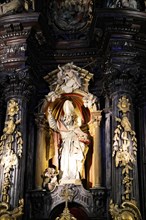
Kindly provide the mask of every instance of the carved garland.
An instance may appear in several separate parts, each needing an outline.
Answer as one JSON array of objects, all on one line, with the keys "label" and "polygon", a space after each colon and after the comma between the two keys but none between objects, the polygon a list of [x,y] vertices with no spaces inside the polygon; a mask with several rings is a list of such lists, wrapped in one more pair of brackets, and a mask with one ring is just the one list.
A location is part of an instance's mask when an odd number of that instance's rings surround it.
[{"label": "carved garland", "polygon": [[[21,123],[21,119],[18,118],[19,112],[19,108],[18,103],[16,100],[12,99],[8,102],[7,113],[7,119],[5,122],[5,126],[3,130],[3,134],[0,139],[0,158],[1,164],[3,167],[3,174],[2,195],[2,202],[0,205],[0,215],[2,215],[2,213],[6,214],[7,212],[8,216],[11,213],[6,211],[9,209],[10,201],[10,196],[9,192],[12,182],[12,174],[14,170],[14,166],[15,168],[18,163],[18,158],[19,160],[22,156],[22,152],[23,144],[22,136],[21,132],[17,129],[17,125]],[[22,206],[22,199],[20,203],[21,208]],[[18,208],[15,209],[19,209],[19,206]]]},{"label": "carved garland", "polygon": [[137,141],[135,132],[132,130],[130,121],[129,120],[127,114],[130,110],[130,106],[129,99],[128,100],[125,95],[123,97],[119,99],[118,107],[120,112],[122,112],[122,114],[120,118],[115,117],[118,124],[114,132],[113,143],[113,152],[112,157],[116,158],[115,159],[115,163],[116,167],[120,167],[122,168],[122,172],[123,178],[122,183],[124,187],[124,192],[122,196],[122,200],[123,202],[120,209],[117,204],[115,206],[111,200],[110,207],[110,211],[113,218],[114,219],[123,219],[124,215],[127,215],[126,219],[141,219],[139,210],[138,209],[134,203],[135,201],[131,200],[132,184],[133,179],[132,177],[132,173],[134,165],[136,160],[137,150]]}]

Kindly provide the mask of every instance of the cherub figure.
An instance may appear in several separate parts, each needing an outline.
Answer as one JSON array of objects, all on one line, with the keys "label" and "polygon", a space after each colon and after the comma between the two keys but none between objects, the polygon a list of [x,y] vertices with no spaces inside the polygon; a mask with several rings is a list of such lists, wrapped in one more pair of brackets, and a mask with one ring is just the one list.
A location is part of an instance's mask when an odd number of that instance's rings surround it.
[{"label": "cherub figure", "polygon": [[55,91],[58,91],[60,88],[63,92],[67,93],[70,93],[74,91],[76,89],[80,88],[81,86],[81,82],[79,77],[79,73],[75,70],[73,69],[72,64],[73,63],[69,64],[64,67],[62,67],[58,66],[59,70],[60,70],[57,75],[57,85]]}]

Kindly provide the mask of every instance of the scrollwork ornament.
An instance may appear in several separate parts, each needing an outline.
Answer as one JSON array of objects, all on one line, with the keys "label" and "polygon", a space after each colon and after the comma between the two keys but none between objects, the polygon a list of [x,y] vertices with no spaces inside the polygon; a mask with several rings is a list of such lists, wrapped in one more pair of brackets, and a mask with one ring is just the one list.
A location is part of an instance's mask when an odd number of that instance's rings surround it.
[{"label": "scrollwork ornament", "polygon": [[0,220],[14,220],[19,219],[17,218],[23,215],[24,201],[24,199],[20,199],[19,202],[19,206],[10,211],[9,210],[9,206],[7,203],[3,203],[5,202],[0,203]]},{"label": "scrollwork ornament", "polygon": [[113,151],[112,155],[115,159],[115,165],[117,168],[120,167],[122,168],[122,174],[123,176],[122,183],[124,187],[124,194],[123,192],[122,197],[123,202],[120,207],[118,204],[114,204],[112,200],[110,201],[109,210],[113,220],[142,220],[140,212],[137,206],[136,201],[131,199],[132,187],[133,177],[132,179],[132,174],[136,159],[137,151],[137,141],[135,131],[133,130],[127,114],[130,110],[130,104],[129,99],[124,96],[120,98],[117,106],[122,114],[120,118],[116,117],[115,119],[117,123],[117,126],[114,132],[113,143]]},{"label": "scrollwork ornament", "polygon": [[2,186],[2,202],[9,204],[10,200],[9,190],[11,186],[12,182],[11,184],[12,173],[14,169],[14,168],[18,163],[18,161],[22,156],[23,143],[22,136],[21,132],[18,129],[18,125],[19,125],[21,121],[22,120],[18,118],[20,109],[17,101],[13,99],[11,99],[8,103],[7,110],[7,114],[5,124],[5,126],[3,130],[3,134],[0,139],[0,158],[1,164],[3,167],[3,177],[4,175]]},{"label": "scrollwork ornament", "polygon": [[120,207],[116,204],[115,205],[111,199],[110,203],[110,207],[109,210],[111,214],[112,218],[112,219],[117,220],[142,220],[142,219],[139,209],[137,207],[135,200],[127,201],[123,202]]},{"label": "scrollwork ornament", "polygon": [[137,142],[136,135],[134,130],[132,130],[131,124],[127,116],[127,112],[131,111],[129,110],[130,106],[129,99],[127,99],[124,95],[123,97],[119,99],[118,107],[120,112],[122,112],[122,116],[119,118],[117,117],[115,118],[117,122],[117,126],[114,132],[113,143],[113,151],[112,156],[115,157],[115,163],[116,167],[122,167],[122,171],[123,177],[122,183],[124,186],[124,194],[122,195],[122,199],[123,201],[131,199],[130,198],[130,197],[132,190],[132,183],[133,179],[131,175],[135,161],[136,161],[137,149]]}]

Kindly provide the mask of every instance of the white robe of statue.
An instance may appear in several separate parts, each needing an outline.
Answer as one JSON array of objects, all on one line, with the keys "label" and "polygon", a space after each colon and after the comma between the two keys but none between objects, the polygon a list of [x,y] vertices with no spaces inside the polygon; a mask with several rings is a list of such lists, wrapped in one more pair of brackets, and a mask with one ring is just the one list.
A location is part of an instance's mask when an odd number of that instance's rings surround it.
[{"label": "white robe of statue", "polygon": [[62,175],[62,179],[67,180],[80,179],[80,175],[82,171],[84,162],[86,157],[87,150],[88,148],[86,144],[88,143],[88,135],[82,131],[76,122],[76,116],[74,111],[74,107],[71,101],[67,100],[64,103],[63,108],[64,114],[62,118],[56,122],[53,117],[49,108],[48,111],[48,120],[50,127],[56,131],[58,131],[61,135],[62,142],[60,150],[61,157],[60,162],[60,169],[63,173]]}]

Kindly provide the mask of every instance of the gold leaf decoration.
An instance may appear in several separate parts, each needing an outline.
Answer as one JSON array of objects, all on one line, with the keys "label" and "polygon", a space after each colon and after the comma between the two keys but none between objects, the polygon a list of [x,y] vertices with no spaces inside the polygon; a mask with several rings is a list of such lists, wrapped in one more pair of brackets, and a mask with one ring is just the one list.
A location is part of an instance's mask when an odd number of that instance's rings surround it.
[{"label": "gold leaf decoration", "polygon": [[137,141],[135,132],[132,129],[132,127],[127,115],[127,114],[130,110],[130,106],[129,99],[124,96],[123,97],[119,99],[118,107],[120,112],[122,112],[122,116],[120,118],[116,117],[115,119],[117,123],[117,127],[115,128],[113,140],[113,151],[112,156],[115,157],[115,165],[118,169],[118,167],[122,167],[123,180],[122,182],[124,186],[124,194],[122,195],[122,199],[125,200],[130,199],[131,190],[132,186],[132,180],[134,180],[130,177],[130,173],[132,172],[134,164],[136,160],[137,150]]},{"label": "gold leaf decoration", "polygon": [[70,191],[67,185],[68,184],[66,184],[63,189],[61,193],[61,196],[64,197],[65,201],[65,207],[62,214],[61,215],[61,216],[56,218],[55,220],[77,220],[70,212],[68,208],[68,202],[69,198],[73,196],[72,192]]},{"label": "gold leaf decoration", "polygon": [[112,218],[112,219],[117,220],[142,220],[142,219],[139,209],[137,207],[135,200],[127,201],[123,202],[120,207],[116,204],[115,205],[111,199],[110,203],[110,207],[109,210],[111,214]]},{"label": "gold leaf decoration", "polygon": [[132,187],[133,177],[132,179],[132,174],[136,159],[137,153],[137,142],[136,135],[135,131],[132,130],[132,127],[127,114],[130,110],[130,106],[129,99],[124,96],[123,97],[119,99],[119,102],[117,106],[122,114],[120,118],[116,117],[115,116],[116,123],[117,121],[117,126],[114,131],[113,144],[113,150],[112,155],[115,159],[115,166],[118,168],[122,167],[122,176],[123,176],[122,180],[121,180],[124,187],[124,191],[121,197],[123,201],[123,202],[120,207],[116,204],[114,204],[112,200],[110,201],[109,210],[113,220],[142,220],[140,212],[136,204],[136,200],[131,200]]},{"label": "gold leaf decoration", "polygon": [[12,184],[11,180],[12,176],[12,172],[14,171],[14,167],[18,164],[18,160],[22,157],[22,152],[23,146],[22,135],[20,131],[18,131],[18,126],[22,120],[18,119],[20,110],[17,101],[13,99],[12,99],[8,101],[7,111],[7,115],[5,123],[5,126],[3,130],[3,134],[0,139],[0,157],[1,165],[3,166],[3,170],[4,176],[2,186],[2,202],[8,204],[10,203],[10,199],[9,190]]},{"label": "gold leaf decoration", "polygon": [[19,200],[19,206],[10,211],[9,210],[9,206],[8,204],[3,202],[1,203],[0,204],[0,220],[15,220],[19,218],[20,219],[19,217],[23,215],[24,203],[24,199],[20,199],[22,200]]}]

